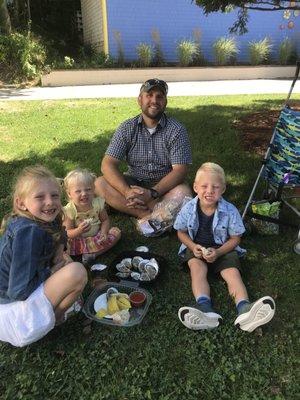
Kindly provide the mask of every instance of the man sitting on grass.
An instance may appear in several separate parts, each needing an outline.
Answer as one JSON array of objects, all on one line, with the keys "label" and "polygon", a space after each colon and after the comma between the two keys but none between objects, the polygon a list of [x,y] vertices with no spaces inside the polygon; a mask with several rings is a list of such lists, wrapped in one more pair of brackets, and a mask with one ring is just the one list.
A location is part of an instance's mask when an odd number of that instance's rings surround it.
[{"label": "man sitting on grass", "polygon": [[[101,164],[101,170],[103,175],[96,180],[96,190],[99,195],[105,198],[107,203],[113,208],[136,217],[141,218],[151,213],[155,204],[163,199],[182,198],[192,195],[188,185],[184,182],[187,175],[188,165],[192,163],[191,149],[187,132],[183,125],[173,118],[169,117],[164,113],[167,103],[167,95],[168,87],[165,81],[157,79],[149,79],[141,87],[138,99],[138,103],[141,109],[141,114],[122,123],[114,134]],[[119,167],[122,160],[126,161],[129,168],[125,174],[121,173]]]}]

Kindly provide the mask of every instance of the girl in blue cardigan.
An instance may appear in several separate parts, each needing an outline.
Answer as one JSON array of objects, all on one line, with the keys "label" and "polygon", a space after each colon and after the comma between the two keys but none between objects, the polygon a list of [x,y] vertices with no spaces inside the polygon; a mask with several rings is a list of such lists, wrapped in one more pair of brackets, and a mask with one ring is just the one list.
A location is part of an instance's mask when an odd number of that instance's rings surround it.
[{"label": "girl in blue cardigan", "polygon": [[0,340],[21,347],[38,340],[49,332],[55,324],[64,320],[66,310],[73,305],[85,286],[87,279],[87,274],[83,265],[65,258],[64,249],[66,239],[61,220],[61,196],[60,187],[54,175],[42,166],[26,167],[17,179],[13,196],[13,211],[2,226],[4,233],[0,242]]}]

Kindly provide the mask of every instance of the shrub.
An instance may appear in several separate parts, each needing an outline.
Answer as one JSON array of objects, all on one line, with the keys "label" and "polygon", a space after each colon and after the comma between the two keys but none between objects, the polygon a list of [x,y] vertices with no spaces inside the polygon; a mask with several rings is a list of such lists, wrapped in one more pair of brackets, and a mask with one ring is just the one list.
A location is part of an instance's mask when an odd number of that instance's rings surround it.
[{"label": "shrub", "polygon": [[177,48],[177,53],[179,61],[180,66],[187,66],[191,65],[199,53],[199,50],[198,45],[195,41],[189,40],[183,40],[178,43]]},{"label": "shrub", "polygon": [[236,42],[234,38],[228,38],[222,37],[218,39],[213,43],[213,48],[215,59],[216,64],[219,65],[225,65],[229,63],[233,63],[235,60],[238,50]]},{"label": "shrub", "polygon": [[153,58],[153,49],[152,45],[145,43],[140,43],[136,48],[138,56],[138,62],[141,67],[146,67],[150,66],[151,62]]},{"label": "shrub", "polygon": [[68,56],[65,56],[64,59],[64,63],[63,65],[65,69],[68,69],[73,67],[75,62],[74,59]]},{"label": "shrub", "polygon": [[249,53],[250,61],[251,65],[257,65],[265,63],[269,61],[272,45],[269,39],[267,37],[257,42],[254,41],[249,43]]},{"label": "shrub", "polygon": [[294,56],[294,54],[295,52],[293,43],[290,38],[286,37],[280,44],[279,49],[279,62],[281,65],[285,65],[289,63]]},{"label": "shrub", "polygon": [[31,33],[22,34],[20,33],[13,33],[9,35],[0,35],[0,49],[1,77],[6,80],[13,82],[21,82],[21,81],[35,78],[39,76],[44,66],[46,58],[46,52],[44,47],[41,43],[39,38],[33,37]]}]

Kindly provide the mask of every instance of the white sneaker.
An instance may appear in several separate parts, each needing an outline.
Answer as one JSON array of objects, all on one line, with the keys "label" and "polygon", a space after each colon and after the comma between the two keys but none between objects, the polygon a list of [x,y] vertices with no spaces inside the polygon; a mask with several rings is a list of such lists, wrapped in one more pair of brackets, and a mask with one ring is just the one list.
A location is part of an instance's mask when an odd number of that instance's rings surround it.
[{"label": "white sneaker", "polygon": [[245,311],[238,316],[234,322],[234,325],[245,331],[251,332],[260,326],[269,322],[273,317],[275,313],[275,303],[273,299],[269,296],[265,296],[253,303],[249,303],[249,305],[245,305]]},{"label": "white sneaker", "polygon": [[192,330],[203,330],[212,329],[218,327],[223,318],[212,310],[206,312],[202,310],[200,305],[196,304],[196,305],[192,307],[186,306],[180,308],[178,312],[178,316],[183,325]]},{"label": "white sneaker", "polygon": [[71,316],[75,314],[80,312],[83,307],[83,305],[84,301],[82,296],[80,295],[76,301],[66,310],[64,315],[66,320]]}]

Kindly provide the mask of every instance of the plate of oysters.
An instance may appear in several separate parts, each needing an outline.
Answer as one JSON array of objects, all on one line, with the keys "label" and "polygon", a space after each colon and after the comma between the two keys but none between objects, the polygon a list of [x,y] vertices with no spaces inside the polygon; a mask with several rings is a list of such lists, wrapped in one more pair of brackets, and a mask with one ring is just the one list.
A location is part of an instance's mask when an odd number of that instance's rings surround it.
[{"label": "plate of oysters", "polygon": [[124,280],[128,280],[134,282],[138,284],[147,284],[156,281],[161,272],[162,266],[165,263],[162,257],[149,252],[133,251],[129,251],[119,254],[118,256],[113,262],[111,266],[111,271],[114,275],[116,277],[123,281]]}]

